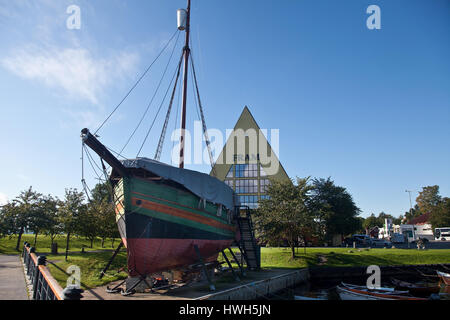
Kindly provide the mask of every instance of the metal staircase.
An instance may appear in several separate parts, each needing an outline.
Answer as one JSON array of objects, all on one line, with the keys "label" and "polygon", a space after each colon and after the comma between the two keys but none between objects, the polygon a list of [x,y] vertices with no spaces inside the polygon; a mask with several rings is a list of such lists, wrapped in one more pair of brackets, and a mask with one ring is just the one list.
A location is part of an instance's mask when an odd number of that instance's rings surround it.
[{"label": "metal staircase", "polygon": [[[260,261],[259,252],[254,235],[253,229],[252,218],[251,220],[250,210],[248,206],[242,206],[240,207],[236,207],[236,218],[240,233],[240,240],[238,244],[239,248],[243,255],[247,265],[247,268],[251,270],[256,270],[260,269]],[[242,211],[245,211],[245,215],[242,217]]]}]

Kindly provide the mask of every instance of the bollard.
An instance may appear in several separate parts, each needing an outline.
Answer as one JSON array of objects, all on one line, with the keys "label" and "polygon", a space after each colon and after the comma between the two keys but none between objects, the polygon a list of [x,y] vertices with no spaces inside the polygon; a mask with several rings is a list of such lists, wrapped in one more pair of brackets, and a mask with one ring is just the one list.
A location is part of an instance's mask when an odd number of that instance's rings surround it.
[{"label": "bollard", "polygon": [[53,242],[55,243],[52,243],[51,248],[51,253],[54,255],[58,254],[58,246],[57,242]]},{"label": "bollard", "polygon": [[76,286],[72,285],[67,287],[62,291],[63,296],[63,300],[79,300],[83,297],[81,293],[85,292],[84,291]]},{"label": "bollard", "polygon": [[38,256],[37,261],[38,266],[41,265],[45,266],[46,264],[46,256]]}]

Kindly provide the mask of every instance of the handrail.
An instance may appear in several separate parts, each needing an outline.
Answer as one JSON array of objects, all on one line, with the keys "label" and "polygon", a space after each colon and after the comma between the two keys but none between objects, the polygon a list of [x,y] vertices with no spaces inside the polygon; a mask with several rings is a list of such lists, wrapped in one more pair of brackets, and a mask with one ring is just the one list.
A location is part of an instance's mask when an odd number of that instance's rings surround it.
[{"label": "handrail", "polygon": [[[27,242],[25,242],[22,254],[24,264],[27,276],[28,276],[33,288],[32,300],[69,300],[80,299],[81,295],[71,294],[70,290],[75,290],[72,288],[63,289],[61,286],[51,274],[49,270],[46,266],[46,256],[37,256],[34,251],[34,248]],[[65,294],[67,289],[69,294]]]}]

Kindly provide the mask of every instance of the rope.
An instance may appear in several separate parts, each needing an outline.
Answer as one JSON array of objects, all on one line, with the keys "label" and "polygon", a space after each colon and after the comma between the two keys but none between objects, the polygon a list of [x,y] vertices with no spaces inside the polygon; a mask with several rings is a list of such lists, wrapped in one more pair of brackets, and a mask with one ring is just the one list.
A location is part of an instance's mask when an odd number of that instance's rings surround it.
[{"label": "rope", "polygon": [[90,163],[92,168],[96,175],[98,180],[101,181],[102,181],[102,179],[100,175],[99,175],[95,169],[93,164],[95,164],[95,165],[101,172],[102,170],[93,159],[89,152],[89,151],[85,146],[86,155],[87,153],[87,158],[89,162]]},{"label": "rope", "polygon": [[95,132],[94,135],[99,131],[115,112],[122,104],[125,100],[131,93],[136,87],[148,72],[161,55],[162,54],[178,32],[178,28],[166,44],[161,51],[141,76],[131,88],[120,102],[103,122]]},{"label": "rope", "polygon": [[[174,126],[174,131],[176,130],[178,121],[178,117],[180,112],[181,103],[180,105],[181,91],[181,85],[179,85],[178,88],[177,106],[177,110],[176,115]],[[175,144],[175,140],[173,140],[172,143],[172,151],[174,148]],[[181,80],[180,81],[181,83]],[[171,160],[172,162],[172,159]]]},{"label": "rope", "polygon": [[190,56],[192,67],[192,69],[194,77],[194,81],[196,89],[198,101],[198,106],[200,111],[203,129],[204,137],[205,135],[205,140],[207,147],[210,160],[210,162],[212,169],[212,175],[216,177],[216,172],[214,166],[214,160],[212,154],[209,137],[207,131],[206,122],[205,120],[202,106],[200,96],[197,79],[196,76],[195,68],[193,60],[192,55]]},{"label": "rope", "polygon": [[163,74],[151,99],[137,126],[136,126],[134,130],[121,150],[119,154],[121,154],[129,143],[132,138],[140,126],[145,117],[148,112],[150,107],[153,102],[165,76],[168,68],[173,56],[173,54],[178,43],[180,33],[178,33],[178,37],[177,38],[174,46],[172,50],[168,61],[164,70]]},{"label": "rope", "polygon": [[174,98],[176,93],[176,90],[180,73],[181,69],[181,67],[182,59],[180,59],[178,66],[178,70],[175,82],[170,101],[168,109],[163,127],[158,144],[157,151],[156,151],[154,159],[158,161],[160,160],[161,155],[165,138],[167,128],[173,103]]},{"label": "rope", "polygon": [[176,70],[172,78],[166,91],[162,101],[154,118],[152,123],[150,127],[138,152],[136,156],[137,159],[139,155],[143,148],[154,125],[158,115],[166,98],[170,88],[171,88],[172,84],[177,72],[177,70]]}]

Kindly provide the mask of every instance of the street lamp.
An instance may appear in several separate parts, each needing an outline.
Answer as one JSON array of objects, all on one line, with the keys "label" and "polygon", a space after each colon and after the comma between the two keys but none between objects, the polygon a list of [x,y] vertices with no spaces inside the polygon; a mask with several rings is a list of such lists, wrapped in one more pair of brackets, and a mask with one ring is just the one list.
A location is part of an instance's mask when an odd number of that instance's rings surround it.
[{"label": "street lamp", "polygon": [[410,208],[410,215],[412,211],[412,203],[411,196],[411,192],[412,192],[414,191],[406,190],[404,191],[408,193],[409,193]]},{"label": "street lamp", "polygon": [[[410,215],[412,219],[412,206],[411,193],[414,191],[406,190],[404,191],[408,193],[409,193],[410,209]],[[414,224],[413,226],[412,233],[413,239],[415,239]],[[408,248],[410,247],[409,244],[409,238],[408,241]]]}]

